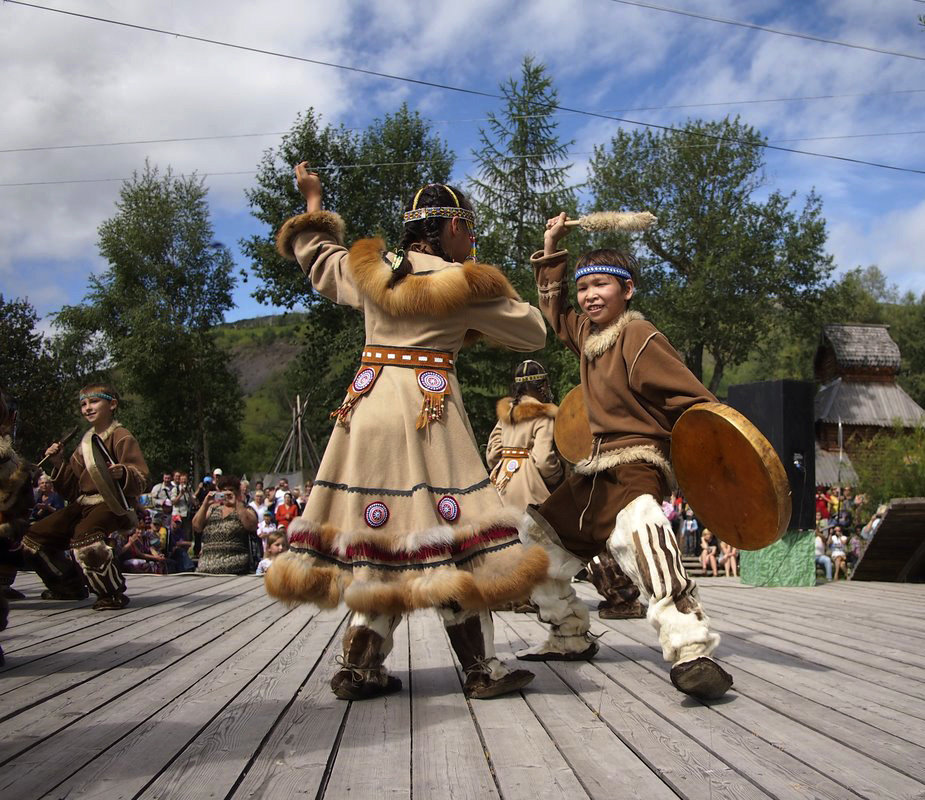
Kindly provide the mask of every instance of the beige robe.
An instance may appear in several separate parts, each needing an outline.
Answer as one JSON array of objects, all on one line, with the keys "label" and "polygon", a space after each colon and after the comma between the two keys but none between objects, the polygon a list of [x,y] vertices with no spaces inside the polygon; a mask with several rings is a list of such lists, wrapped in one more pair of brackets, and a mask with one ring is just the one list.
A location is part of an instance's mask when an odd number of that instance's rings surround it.
[{"label": "beige robe", "polygon": [[[289,526],[290,550],[277,558],[267,574],[267,591],[278,598],[330,607],[343,601],[353,610],[368,613],[399,613],[417,608],[451,605],[480,609],[526,595],[545,573],[546,558],[542,550],[519,545],[517,529],[521,516],[504,508],[486,473],[464,407],[455,371],[449,373],[444,415],[422,429],[415,428],[424,400],[413,369],[384,365],[374,385],[354,406],[345,425],[335,426],[303,514]],[[546,331],[540,311],[521,301],[498,269],[477,263],[455,264],[420,252],[407,253],[414,272],[389,289],[392,260],[381,240],[361,240],[348,251],[343,244],[343,223],[335,213],[315,212],[289,219],[277,238],[281,254],[296,258],[317,292],[338,303],[350,306],[364,313],[366,346],[427,348],[457,354],[473,331],[511,349],[528,353],[544,346]],[[367,510],[377,508],[380,522],[385,508],[387,520],[373,528]]]},{"label": "beige robe", "polygon": [[[521,510],[532,504],[540,505],[549,495],[551,490],[562,480],[563,467],[554,442],[554,420],[558,408],[553,404],[545,404],[525,394],[515,406],[510,397],[502,398],[497,405],[498,420],[489,437],[486,455],[491,477],[505,505]],[[514,459],[517,469],[511,472],[509,460],[502,458],[502,448],[522,448],[530,451],[528,458]]]}]

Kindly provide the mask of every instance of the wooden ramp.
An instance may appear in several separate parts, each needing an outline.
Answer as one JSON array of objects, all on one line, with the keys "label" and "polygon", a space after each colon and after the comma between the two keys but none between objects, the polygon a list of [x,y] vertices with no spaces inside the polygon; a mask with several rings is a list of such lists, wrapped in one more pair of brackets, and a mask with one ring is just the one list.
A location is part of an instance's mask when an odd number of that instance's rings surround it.
[{"label": "wooden ramp", "polygon": [[895,499],[891,501],[874,535],[858,562],[852,575],[852,580],[875,581],[909,581],[921,583],[925,580],[925,497]]},{"label": "wooden ramp", "polygon": [[[534,665],[537,679],[520,695],[467,703],[446,635],[434,612],[414,614],[399,627],[389,665],[406,686],[399,695],[360,703],[338,702],[328,688],[346,614],[285,608],[267,599],[259,578],[128,576],[132,605],[121,612],[93,612],[88,604],[41,602],[36,577],[25,573],[16,584],[29,598],[13,604],[10,629],[0,634],[8,662],[0,671],[0,797],[11,800],[35,798],[353,798],[698,798],[878,798],[925,799],[925,585],[840,582],[810,589],[753,588],[725,578],[701,580],[702,599],[723,641],[718,656],[736,679],[733,692],[710,706],[684,697],[672,689],[653,632],[644,620],[592,622],[603,647],[593,663]],[[496,642],[502,657],[544,635],[534,617],[505,613],[496,617]],[[597,601],[589,584],[576,584],[591,605]]]}]

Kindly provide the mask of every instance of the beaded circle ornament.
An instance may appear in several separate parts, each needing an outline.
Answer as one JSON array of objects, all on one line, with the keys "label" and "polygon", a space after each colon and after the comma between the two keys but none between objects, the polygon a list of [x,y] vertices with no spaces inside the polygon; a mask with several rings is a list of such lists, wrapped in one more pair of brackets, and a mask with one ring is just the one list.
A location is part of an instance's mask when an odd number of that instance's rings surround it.
[{"label": "beaded circle ornament", "polygon": [[459,518],[460,510],[458,502],[454,497],[447,495],[441,498],[438,502],[437,507],[438,512],[443,519],[449,522],[452,522]]},{"label": "beaded circle ornament", "polygon": [[448,385],[446,377],[439,372],[430,370],[420,372],[418,376],[418,381],[420,388],[426,392],[441,393],[445,391]]},{"label": "beaded circle ornament", "polygon": [[372,528],[377,528],[383,526],[388,521],[390,514],[388,507],[382,501],[376,501],[367,506],[364,513],[366,524]]}]

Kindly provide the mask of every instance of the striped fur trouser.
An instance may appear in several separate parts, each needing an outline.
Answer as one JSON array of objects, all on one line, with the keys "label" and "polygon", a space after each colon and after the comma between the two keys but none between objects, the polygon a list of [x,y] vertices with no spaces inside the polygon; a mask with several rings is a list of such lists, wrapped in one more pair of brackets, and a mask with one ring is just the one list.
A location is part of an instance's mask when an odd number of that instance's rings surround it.
[{"label": "striped fur trouser", "polygon": [[701,606],[695,582],[687,574],[682,564],[680,550],[670,524],[659,502],[650,495],[640,495],[618,513],[614,530],[607,542],[608,548],[624,571],[640,590],[642,600],[648,604],[647,617],[657,630],[664,658],[672,664],[710,655],[719,643],[719,635],[709,629],[709,621]]}]

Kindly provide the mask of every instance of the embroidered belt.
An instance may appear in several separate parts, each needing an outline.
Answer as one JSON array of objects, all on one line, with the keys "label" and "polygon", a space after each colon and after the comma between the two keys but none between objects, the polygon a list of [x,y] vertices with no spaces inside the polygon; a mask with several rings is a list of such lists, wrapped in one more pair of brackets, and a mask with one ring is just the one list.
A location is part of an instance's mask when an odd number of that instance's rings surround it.
[{"label": "embroidered belt", "polygon": [[498,469],[494,477],[494,485],[499,492],[503,490],[512,477],[520,468],[522,461],[530,457],[530,452],[529,448],[510,447],[502,447],[501,458]]},{"label": "embroidered belt", "polygon": [[448,373],[456,367],[453,353],[425,348],[402,348],[377,345],[366,345],[363,350],[360,367],[347,391],[347,395],[341,405],[329,415],[336,419],[336,423],[345,427],[350,413],[361,397],[371,390],[384,366],[414,368],[418,385],[424,398],[415,428],[424,428],[434,420],[439,420],[443,418],[445,396],[449,393]]}]

